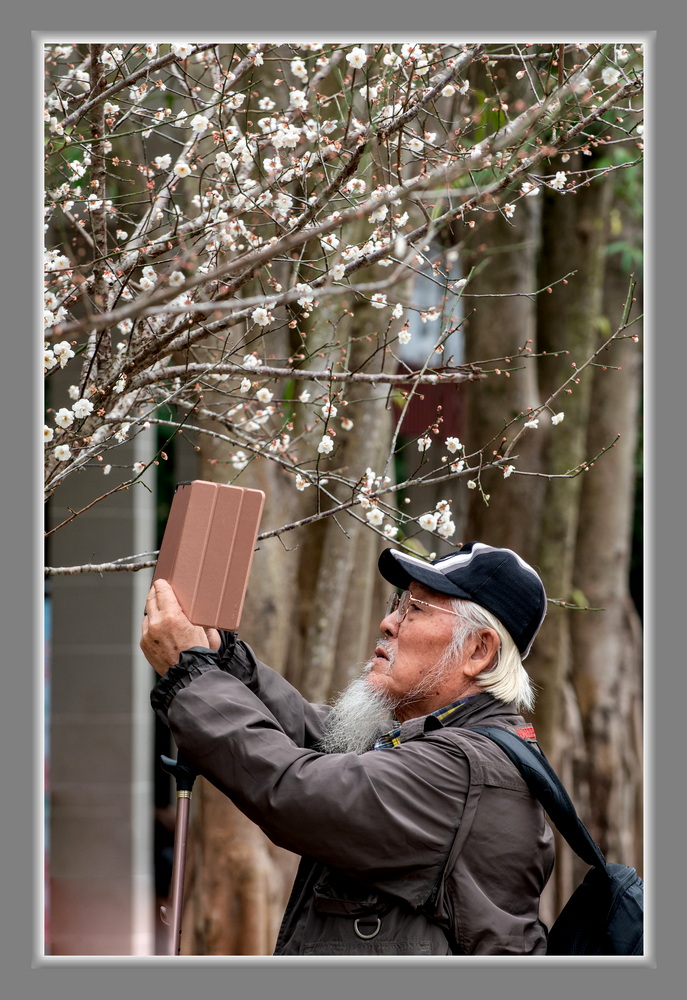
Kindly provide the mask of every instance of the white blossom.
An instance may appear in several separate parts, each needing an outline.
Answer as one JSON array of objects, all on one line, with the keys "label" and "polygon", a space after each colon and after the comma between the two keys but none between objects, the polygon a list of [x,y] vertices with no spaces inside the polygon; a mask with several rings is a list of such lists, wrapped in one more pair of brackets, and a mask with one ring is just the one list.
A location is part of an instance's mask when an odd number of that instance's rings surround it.
[{"label": "white blossom", "polygon": [[179,59],[186,59],[190,55],[193,50],[193,46],[189,43],[174,43],[170,46],[172,51]]},{"label": "white blossom", "polygon": [[242,393],[246,394],[251,388],[251,382],[248,378],[244,378],[241,382],[239,388]]},{"label": "white blossom", "polygon": [[209,119],[202,114],[195,115],[190,124],[193,132],[199,135],[206,131],[211,123]]},{"label": "white blossom", "polygon": [[374,308],[381,309],[387,307],[387,298],[386,294],[382,293],[375,293],[371,298],[370,303]]},{"label": "white blossom", "polygon": [[71,458],[70,446],[66,444],[56,446],[53,453],[55,457],[58,461],[66,461]]},{"label": "white blossom", "polygon": [[256,307],[251,314],[252,321],[257,324],[263,326],[269,325],[271,318],[269,311],[263,307]]},{"label": "white blossom", "polygon": [[215,162],[217,166],[221,169],[227,169],[231,167],[233,163],[233,159],[227,152],[222,150],[217,153],[215,157]]},{"label": "white blossom", "polygon": [[398,533],[398,527],[394,525],[388,523],[384,525],[383,534],[388,538],[392,539],[396,537]]},{"label": "white blossom", "polygon": [[243,450],[237,450],[234,454],[230,462],[235,470],[240,471],[248,465],[248,457]]},{"label": "white blossom", "polygon": [[513,472],[515,470],[515,466],[512,465],[508,465],[503,468],[503,473],[504,479],[509,477]]},{"label": "white blossom", "polygon": [[73,423],[75,416],[73,412],[66,408],[61,408],[56,413],[54,418],[57,425],[61,428],[66,429]]},{"label": "white blossom", "polygon": [[80,419],[84,418],[91,414],[94,408],[93,404],[89,399],[81,398],[72,404],[72,410],[75,416]]},{"label": "white blossom", "polygon": [[412,334],[408,327],[404,327],[398,334],[399,343],[405,345],[411,340]]},{"label": "white blossom", "polygon": [[617,68],[607,66],[603,69],[601,74],[603,82],[607,87],[616,84],[620,76],[620,72]]},{"label": "white blossom", "polygon": [[476,480],[472,479],[474,480],[469,480],[466,485],[469,489],[473,489],[473,490],[477,488],[477,484]]},{"label": "white blossom", "polygon": [[440,537],[447,539],[455,533],[455,523],[448,517],[440,519],[436,530]]},{"label": "white blossom", "polygon": [[260,366],[260,362],[257,357],[253,354],[249,354],[244,356],[242,363],[242,367],[249,370],[257,368]]},{"label": "white blossom", "polygon": [[532,418],[526,422],[525,421],[524,427],[526,428],[537,429],[539,424],[538,418]]},{"label": "white blossom", "polygon": [[181,158],[175,163],[174,170],[174,174],[178,177],[182,178],[190,176],[192,173],[192,168],[185,159]]},{"label": "white blossom", "polygon": [[144,471],[146,467],[146,463],[141,461],[133,463],[132,469],[136,475],[140,475]]},{"label": "white blossom", "polygon": [[550,187],[557,190],[562,190],[565,186],[567,176],[564,171],[558,171],[555,176],[555,177],[550,183]]},{"label": "white blossom", "polygon": [[367,58],[365,51],[360,47],[355,47],[346,55],[346,59],[353,69],[361,68],[364,66]]},{"label": "white blossom", "polygon": [[417,441],[417,445],[419,452],[423,453],[429,449],[432,443],[432,439],[428,436],[422,436]]},{"label": "white blossom", "polygon": [[263,387],[257,391],[255,395],[256,399],[262,403],[269,403],[273,398],[273,393],[267,388]]},{"label": "white blossom", "polygon": [[296,89],[290,92],[289,103],[291,107],[301,110],[307,109],[308,105],[307,95],[304,91]]},{"label": "white blossom", "polygon": [[446,448],[450,453],[454,453],[462,448],[462,444],[458,438],[454,436],[451,436],[446,438],[445,444]]},{"label": "white blossom", "polygon": [[75,354],[70,345],[67,341],[63,341],[53,346],[53,353],[59,361],[61,368],[64,368],[69,359],[73,358]]},{"label": "white blossom", "polygon": [[437,526],[437,515],[429,512],[422,515],[418,520],[419,526],[425,530],[434,531]]},{"label": "white blossom", "polygon": [[104,475],[108,475],[111,471],[112,467],[110,464],[108,464],[104,466],[102,471]]},{"label": "white blossom", "polygon": [[323,454],[330,454],[334,447],[334,443],[331,437],[324,435],[318,445],[318,453]]},{"label": "white blossom", "polygon": [[372,526],[378,527],[384,522],[384,513],[377,507],[372,507],[366,514],[366,519]]},{"label": "white blossom", "polygon": [[522,193],[527,197],[531,197],[536,196],[539,192],[539,188],[530,182],[524,182],[521,188]]},{"label": "white blossom", "polygon": [[153,162],[160,171],[170,169],[172,161],[172,158],[170,154],[166,154],[159,156],[155,157]]},{"label": "white blossom", "polygon": [[49,443],[54,438],[54,433],[53,429],[46,425],[44,425],[43,436],[44,443]]},{"label": "white blossom", "polygon": [[508,203],[504,205],[504,213],[507,218],[512,218],[514,214],[515,210],[515,205]]},{"label": "white blossom", "polygon": [[170,287],[177,287],[181,286],[185,282],[186,278],[183,272],[178,270],[175,270],[169,275],[168,279],[168,283]]},{"label": "white blossom", "polygon": [[307,390],[303,390],[299,395],[299,401],[303,403],[307,403],[310,399],[311,393]]},{"label": "white blossom", "polygon": [[564,412],[562,411],[552,416],[551,421],[552,424],[555,425],[559,424],[564,418]]},{"label": "white blossom", "polygon": [[308,487],[313,485],[299,473],[297,473],[295,479],[296,490],[303,491]]}]

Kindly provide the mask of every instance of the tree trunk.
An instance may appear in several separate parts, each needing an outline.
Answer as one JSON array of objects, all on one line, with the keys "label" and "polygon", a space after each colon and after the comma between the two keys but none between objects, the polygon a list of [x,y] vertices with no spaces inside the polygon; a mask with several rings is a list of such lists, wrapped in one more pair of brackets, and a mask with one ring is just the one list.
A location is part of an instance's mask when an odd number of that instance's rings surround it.
[{"label": "tree trunk", "polygon": [[[537,404],[536,368],[532,360],[500,360],[514,358],[520,349],[536,341],[536,309],[530,293],[536,285],[536,253],[538,241],[539,211],[535,198],[521,200],[518,206],[518,226],[511,226],[501,214],[490,215],[476,232],[476,248],[471,252],[466,267],[475,266],[476,271],[466,290],[465,307],[469,317],[466,323],[466,362],[494,359],[493,366],[503,373],[467,387],[465,441],[468,454],[489,442],[487,452],[502,454],[523,421],[506,430],[505,423]],[[540,488],[536,477],[513,475],[505,480],[501,471],[491,470],[479,477],[481,489],[471,491],[466,537],[515,549],[527,560],[533,560],[536,549],[536,533],[530,527],[537,522]],[[537,468],[540,442],[536,434],[526,432],[519,441],[511,462],[517,467]],[[491,253],[486,258],[481,250],[485,245]]]}]

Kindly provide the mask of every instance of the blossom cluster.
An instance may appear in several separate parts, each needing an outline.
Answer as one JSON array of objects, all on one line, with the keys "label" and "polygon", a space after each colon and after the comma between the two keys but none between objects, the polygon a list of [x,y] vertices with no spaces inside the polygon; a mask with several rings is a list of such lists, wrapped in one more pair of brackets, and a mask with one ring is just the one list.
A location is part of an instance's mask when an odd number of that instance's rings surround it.
[{"label": "blossom cluster", "polygon": [[[452,302],[427,305],[416,298],[411,279],[427,265],[439,276],[451,269],[433,238],[440,210],[445,224],[473,226],[482,211],[497,211],[516,225],[518,203],[548,188],[564,197],[588,177],[570,158],[590,144],[585,132],[556,157],[557,137],[638,76],[642,53],[637,44],[566,47],[568,92],[542,119],[541,130],[526,127],[500,68],[522,64],[523,82],[550,70],[551,46],[491,47],[461,42],[119,43],[46,45],[43,370],[46,378],[46,485],[51,489],[70,469],[97,463],[110,474],[117,448],[159,420],[163,406],[186,425],[209,420],[231,448],[226,477],[235,481],[257,457],[279,463],[298,492],[344,484],[369,526],[393,538],[404,520],[384,496],[389,482],[356,466],[345,439],[370,399],[383,399],[388,389],[371,381],[368,394],[352,397],[348,383],[328,384],[326,373],[346,374],[354,349],[358,372],[383,359],[382,374],[394,374],[417,330],[441,336],[450,310],[471,285],[464,275],[445,292]],[[423,476],[434,466],[457,477],[468,474],[468,461],[458,437],[446,436],[442,448],[432,430],[414,439]],[[602,119],[610,134],[640,147],[639,116],[626,102]],[[422,527],[449,541],[454,530],[448,504],[424,514]],[[435,207],[435,188],[469,183],[480,195]],[[365,305],[373,319],[342,335],[346,321]],[[489,73],[498,96],[485,101],[481,73]],[[290,378],[305,368],[319,373],[305,383]],[[422,369],[424,384],[437,383],[438,373]],[[490,135],[495,106],[504,120]],[[123,476],[144,475],[146,469],[125,467]],[[543,108],[545,85],[531,103]],[[394,448],[406,448],[402,429]],[[64,390],[63,368],[72,386]]]}]

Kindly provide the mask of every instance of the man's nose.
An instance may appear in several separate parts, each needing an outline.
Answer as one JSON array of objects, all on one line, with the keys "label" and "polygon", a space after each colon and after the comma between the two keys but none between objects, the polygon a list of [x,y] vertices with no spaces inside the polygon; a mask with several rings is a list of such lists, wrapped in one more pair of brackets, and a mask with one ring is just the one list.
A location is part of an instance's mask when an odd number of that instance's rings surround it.
[{"label": "man's nose", "polygon": [[383,618],[380,624],[380,629],[383,636],[388,637],[393,637],[397,635],[399,626],[398,616],[397,611],[392,611]]}]

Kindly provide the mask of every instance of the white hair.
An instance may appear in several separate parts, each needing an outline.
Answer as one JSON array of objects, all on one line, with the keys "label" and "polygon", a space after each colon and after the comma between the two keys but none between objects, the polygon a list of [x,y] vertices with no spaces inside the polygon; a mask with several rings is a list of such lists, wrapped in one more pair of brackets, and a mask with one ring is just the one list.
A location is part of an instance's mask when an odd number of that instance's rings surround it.
[{"label": "white hair", "polygon": [[475,679],[475,683],[488,692],[497,700],[507,703],[514,703],[518,711],[532,711],[536,702],[533,682],[523,666],[521,656],[509,632],[493,614],[475,602],[454,598],[451,602],[451,608],[460,615],[444,659],[449,661],[459,654],[466,642],[482,629],[489,628],[496,632],[500,641],[493,663]]}]

